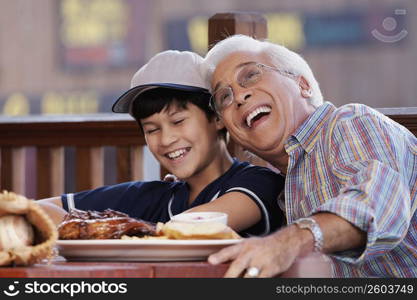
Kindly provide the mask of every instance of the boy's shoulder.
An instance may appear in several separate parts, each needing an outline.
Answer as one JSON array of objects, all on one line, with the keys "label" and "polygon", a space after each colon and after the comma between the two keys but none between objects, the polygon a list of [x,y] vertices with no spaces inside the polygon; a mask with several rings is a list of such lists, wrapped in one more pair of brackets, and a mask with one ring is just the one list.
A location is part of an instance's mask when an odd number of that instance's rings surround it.
[{"label": "boy's shoulder", "polygon": [[257,175],[263,176],[261,175],[276,177],[282,177],[280,174],[267,167],[260,166],[254,165],[248,162],[242,162],[236,159],[234,159],[234,163],[229,171],[231,172],[233,176],[241,176],[246,174],[248,175],[252,174]]},{"label": "boy's shoulder", "polygon": [[148,190],[149,191],[155,190],[156,191],[166,191],[175,190],[179,188],[184,185],[184,181],[177,181],[171,182],[159,180],[155,180],[151,181],[141,181],[131,182],[134,188],[139,189],[142,191]]},{"label": "boy's shoulder", "polygon": [[155,180],[153,181],[135,181],[125,182],[117,184],[106,186],[101,187],[90,191],[86,191],[90,194],[103,194],[107,195],[117,194],[130,195],[134,195],[139,193],[142,197],[148,195],[163,194],[167,192],[171,192],[172,190],[176,190],[181,187],[184,183],[182,182],[167,182],[159,180]]}]

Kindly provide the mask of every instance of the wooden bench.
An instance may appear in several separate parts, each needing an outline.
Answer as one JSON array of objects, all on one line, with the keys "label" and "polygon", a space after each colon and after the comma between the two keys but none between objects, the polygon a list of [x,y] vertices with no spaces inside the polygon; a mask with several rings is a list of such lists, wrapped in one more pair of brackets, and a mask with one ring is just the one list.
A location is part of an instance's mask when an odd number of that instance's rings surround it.
[{"label": "wooden bench", "polygon": [[[75,187],[76,191],[94,188],[103,185],[104,171],[104,147],[110,146],[116,148],[117,174],[116,181],[120,182],[143,179],[143,160],[142,151],[145,141],[137,125],[129,115],[110,114],[76,115],[9,117],[0,117],[0,188],[24,194],[27,189],[27,185],[36,183],[36,191],[34,198],[38,199],[58,195],[64,192],[65,175],[64,154],[64,147],[75,147]],[[209,46],[214,44],[228,35],[239,33],[265,39],[267,31],[265,18],[258,14],[246,13],[227,13],[214,15],[209,21]],[[414,108],[384,108],[379,110],[406,127],[417,136],[417,107]],[[26,180],[28,172],[25,152],[28,147],[35,152],[35,170],[31,170],[32,177]],[[231,142],[229,148],[234,155],[241,159],[247,158],[239,146]],[[247,159],[256,164],[265,165],[267,164],[254,156]]]}]

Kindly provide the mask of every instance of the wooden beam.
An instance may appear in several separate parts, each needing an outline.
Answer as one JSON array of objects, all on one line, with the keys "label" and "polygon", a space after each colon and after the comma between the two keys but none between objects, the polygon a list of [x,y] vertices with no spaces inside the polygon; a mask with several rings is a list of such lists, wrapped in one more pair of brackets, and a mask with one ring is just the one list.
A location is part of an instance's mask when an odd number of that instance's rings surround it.
[{"label": "wooden beam", "polygon": [[25,148],[21,147],[15,147],[17,148],[12,148],[12,166],[13,170],[12,175],[12,191],[18,194],[25,195],[26,193],[26,178],[25,174],[26,160],[26,153]]},{"label": "wooden beam", "polygon": [[54,196],[58,196],[64,193],[64,147],[38,147],[37,150],[37,199],[40,199]]},{"label": "wooden beam", "polygon": [[117,147],[116,152],[117,152],[116,156],[117,164],[117,182],[135,181],[143,179],[143,146],[133,146],[131,147],[127,146],[125,147]]},{"label": "wooden beam", "polygon": [[1,191],[6,190],[11,191],[12,189],[12,178],[13,174],[12,159],[12,151],[11,147],[2,147],[0,150],[0,156],[1,154],[0,163],[0,185]]},{"label": "wooden beam", "polygon": [[104,152],[102,147],[76,147],[76,190],[79,191],[87,190],[99,187],[104,184]]},{"label": "wooden beam", "polygon": [[243,34],[259,39],[263,39],[267,38],[267,23],[266,19],[261,13],[237,12],[235,13],[222,13],[216,14],[209,19],[208,39],[209,49],[218,42],[229,36],[236,34]]},{"label": "wooden beam", "polygon": [[[235,13],[224,13],[216,14],[209,19],[209,49],[215,45],[218,42],[234,34],[241,34],[250,36],[257,39],[263,39],[267,38],[267,23],[266,19],[263,15],[258,13],[237,12]],[[236,157],[241,160],[245,160],[258,165],[265,166],[268,164],[253,154],[249,156],[244,150],[231,139],[228,144],[228,149],[232,156]],[[161,170],[161,179],[163,174],[164,170]]]},{"label": "wooden beam", "polygon": [[6,117],[0,118],[0,143],[0,147],[7,146],[105,146],[112,145],[116,146],[121,145],[145,145],[145,140],[136,122],[131,118],[121,118],[118,116],[109,116],[104,114],[102,117],[95,115],[94,117],[71,115],[64,115],[57,119],[47,116],[30,116],[11,118]]}]

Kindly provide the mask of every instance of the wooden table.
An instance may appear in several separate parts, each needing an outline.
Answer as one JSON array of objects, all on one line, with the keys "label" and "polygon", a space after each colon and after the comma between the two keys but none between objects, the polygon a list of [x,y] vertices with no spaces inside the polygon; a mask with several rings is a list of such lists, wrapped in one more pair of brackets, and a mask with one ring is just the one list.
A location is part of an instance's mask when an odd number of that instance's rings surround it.
[{"label": "wooden table", "polygon": [[[211,265],[205,261],[183,262],[70,262],[59,256],[53,260],[50,264],[39,264],[28,267],[0,267],[0,278],[38,278],[43,277],[54,278],[160,278],[218,278],[223,277],[230,264]],[[321,258],[316,256],[312,256],[297,261],[289,270],[281,275],[281,277],[330,277],[329,263]]]},{"label": "wooden table", "polygon": [[37,278],[42,277],[71,278],[124,278],[128,277],[133,278],[216,278],[222,277],[228,268],[228,264],[223,264],[216,266],[211,265],[204,261],[188,262],[68,262],[61,257],[59,257],[49,264],[39,264],[28,267],[0,267],[0,278]]}]

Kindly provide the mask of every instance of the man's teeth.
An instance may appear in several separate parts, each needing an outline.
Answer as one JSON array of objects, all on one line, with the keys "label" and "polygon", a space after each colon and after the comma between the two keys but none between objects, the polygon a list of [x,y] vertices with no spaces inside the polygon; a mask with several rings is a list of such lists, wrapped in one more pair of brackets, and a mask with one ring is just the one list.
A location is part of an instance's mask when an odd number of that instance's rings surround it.
[{"label": "man's teeth", "polygon": [[252,123],[252,121],[258,114],[263,113],[267,113],[271,112],[271,108],[267,106],[261,106],[249,114],[246,119],[246,123],[248,127],[251,127]]},{"label": "man's teeth", "polygon": [[187,151],[184,149],[179,149],[181,150],[177,150],[173,152],[167,154],[167,156],[171,159],[175,159],[179,157],[184,155]]}]

